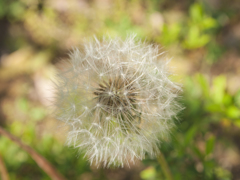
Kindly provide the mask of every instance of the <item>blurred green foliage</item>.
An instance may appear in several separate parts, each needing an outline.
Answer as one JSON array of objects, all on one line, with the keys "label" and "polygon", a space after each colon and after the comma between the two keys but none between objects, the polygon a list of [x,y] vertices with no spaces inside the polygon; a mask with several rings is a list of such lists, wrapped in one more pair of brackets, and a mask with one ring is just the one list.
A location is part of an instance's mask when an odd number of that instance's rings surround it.
[{"label": "blurred green foliage", "polygon": [[[237,92],[234,96],[229,95],[226,89],[226,80],[224,76],[219,76],[213,79],[213,83],[210,87],[207,78],[200,74],[196,74],[195,76],[186,78],[184,85],[185,89],[184,90],[183,102],[186,106],[186,109],[182,115],[182,119],[187,120],[178,124],[177,130],[173,133],[173,141],[170,146],[168,143],[164,143],[161,148],[167,158],[174,175],[174,179],[207,179],[212,180],[216,179],[223,180],[228,180],[232,179],[230,171],[220,166],[217,160],[214,156],[214,151],[216,151],[216,143],[218,148],[223,148],[218,145],[226,146],[229,142],[225,142],[223,138],[228,131],[227,130],[218,136],[223,137],[221,138],[217,137],[216,128],[223,129],[230,128],[230,124],[236,125],[236,129],[240,127],[238,126],[240,115],[240,110],[234,99],[239,96]],[[146,164],[153,164],[154,161],[146,160]],[[159,169],[159,165],[156,163],[154,168]],[[163,175],[159,175],[159,179],[164,179]],[[230,146],[233,146],[233,142]]]},{"label": "blurred green foliage", "polygon": [[[62,173],[67,177],[74,177],[74,179],[80,176],[82,173],[90,171],[89,167],[86,162],[81,155],[77,155],[75,150],[65,147],[53,138],[52,135],[45,135],[41,137],[41,141],[37,140],[34,124],[28,124],[27,126],[21,123],[16,121],[10,125],[8,130],[15,135],[20,137],[23,142],[31,146],[41,154],[49,161]],[[11,179],[24,179],[28,180],[37,179],[50,179],[37,165],[30,157],[26,152],[21,149],[15,144],[9,140],[4,137],[1,137],[0,146],[0,151],[3,156],[9,172]]]},{"label": "blurred green foliage", "polygon": [[186,31],[185,39],[183,42],[183,46],[186,48],[190,49],[202,47],[207,44],[210,40],[211,36],[207,33],[207,30],[218,27],[217,26],[217,23],[215,19],[212,18],[207,16],[204,11],[201,5],[197,3],[192,5],[191,6],[189,11],[190,17],[188,24],[188,28]]},{"label": "blurred green foliage", "polygon": [[[101,0],[86,1],[82,0],[61,1],[27,0],[0,0],[0,54],[1,58],[0,75],[0,118],[5,120],[2,124],[8,130],[45,157],[68,179],[100,180],[109,179],[136,179],[151,180],[166,179],[156,159],[146,158],[140,166],[133,170],[121,169],[112,170],[118,176],[112,176],[111,170],[96,169],[90,166],[81,153],[74,149],[64,146],[63,138],[51,130],[56,124],[47,123],[53,121],[48,114],[47,107],[43,105],[42,90],[39,94],[38,89],[45,88],[43,79],[49,79],[49,73],[58,59],[64,58],[71,47],[77,46],[86,38],[90,37],[94,34],[100,37],[104,35],[125,37],[130,33],[137,33],[137,36],[149,42],[159,44],[170,51],[170,56],[174,56],[174,65],[180,70],[184,89],[181,101],[186,108],[179,116],[176,128],[172,133],[171,141],[163,142],[160,148],[167,160],[175,180],[227,180],[239,178],[240,174],[234,169],[239,169],[240,165],[239,147],[240,129],[240,110],[239,69],[238,65],[239,55],[234,51],[240,51],[238,20],[240,16],[238,3],[234,0],[230,3],[226,1],[181,1],[153,0],[149,1],[137,0],[119,0],[115,1]],[[11,141],[1,136],[0,141],[0,151],[5,163],[11,179],[24,180],[43,180],[49,178],[26,153]],[[230,86],[232,78],[238,89],[231,90]],[[238,82],[234,80],[238,76]]]}]

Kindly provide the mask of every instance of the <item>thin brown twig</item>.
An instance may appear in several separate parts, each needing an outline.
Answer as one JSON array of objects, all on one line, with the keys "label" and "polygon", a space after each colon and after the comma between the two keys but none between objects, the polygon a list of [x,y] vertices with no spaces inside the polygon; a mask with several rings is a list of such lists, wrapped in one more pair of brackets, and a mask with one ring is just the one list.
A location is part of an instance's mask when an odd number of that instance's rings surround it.
[{"label": "thin brown twig", "polygon": [[1,179],[4,180],[9,180],[9,176],[6,168],[3,160],[1,154],[0,155],[0,167]]},{"label": "thin brown twig", "polygon": [[29,153],[29,155],[33,158],[40,168],[41,168],[50,176],[52,180],[66,180],[49,162],[43,157],[34,150],[29,146],[21,142],[21,140],[16,137],[2,128],[1,126],[0,129],[0,134],[8,138],[14,142],[18,145],[24,150]]}]

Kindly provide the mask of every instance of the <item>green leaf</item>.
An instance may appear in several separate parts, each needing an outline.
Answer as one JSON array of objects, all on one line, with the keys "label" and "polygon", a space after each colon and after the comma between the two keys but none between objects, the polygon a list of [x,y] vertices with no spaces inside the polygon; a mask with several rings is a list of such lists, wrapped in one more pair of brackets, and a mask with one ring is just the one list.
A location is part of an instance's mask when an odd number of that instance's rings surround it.
[{"label": "green leaf", "polygon": [[223,111],[221,105],[213,103],[206,105],[205,109],[207,110],[205,111],[214,112],[222,112]]},{"label": "green leaf", "polygon": [[230,95],[226,93],[225,92],[223,99],[223,104],[226,106],[228,106],[232,104],[232,99],[231,95]]},{"label": "green leaf", "polygon": [[202,19],[203,15],[203,11],[202,6],[198,3],[194,3],[196,4],[191,5],[190,10],[190,15],[192,20],[196,22],[200,21]]},{"label": "green leaf", "polygon": [[238,107],[239,109],[240,107],[240,90],[235,94],[234,98],[234,102]]},{"label": "green leaf", "polygon": [[215,166],[215,162],[213,161],[205,161],[204,163],[203,161],[204,168],[207,172],[207,174],[210,178],[212,176],[213,170]]},{"label": "green leaf", "polygon": [[240,128],[240,119],[236,120],[233,122],[234,125]]},{"label": "green leaf", "polygon": [[214,171],[216,175],[219,180],[231,180],[232,179],[232,175],[230,171],[227,170],[222,168],[223,167],[216,167],[214,170]]},{"label": "green leaf", "polygon": [[154,167],[152,166],[151,166],[146,169],[142,171],[141,170],[140,177],[145,180],[146,179],[147,180],[154,179],[156,176],[156,171]]},{"label": "green leaf", "polygon": [[161,36],[160,35],[157,39],[158,42],[159,40],[162,44],[167,45],[177,42],[179,37],[180,31],[181,30],[180,25],[175,23],[176,24],[168,25],[164,24],[162,31]]},{"label": "green leaf", "polygon": [[240,110],[235,106],[230,106],[229,108],[228,106],[226,113],[229,118],[234,118],[232,119],[240,118]]},{"label": "green leaf", "polygon": [[198,129],[194,126],[190,128],[187,132],[185,136],[184,143],[186,145],[188,145],[190,142],[195,136],[197,130]]},{"label": "green leaf", "polygon": [[203,156],[201,152],[196,146],[192,146],[192,149],[194,153],[199,157],[197,158],[203,159]]},{"label": "green leaf", "polygon": [[212,153],[213,149],[214,149],[215,141],[215,137],[213,136],[209,138],[206,143],[206,147],[205,151],[206,155],[210,155],[208,154]]},{"label": "green leaf", "polygon": [[202,22],[202,28],[204,29],[208,29],[216,27],[217,23],[216,20],[210,17],[205,18]]},{"label": "green leaf", "polygon": [[203,95],[207,98],[208,96],[209,98],[209,84],[206,78],[201,74],[197,74],[196,77],[196,78],[198,81],[201,87]]},{"label": "green leaf", "polygon": [[191,26],[188,31],[187,36],[184,42],[183,41],[183,46],[188,49],[193,49],[201,47],[207,44],[210,40],[210,36],[201,33],[199,27],[197,26]]},{"label": "green leaf", "polygon": [[226,83],[226,77],[224,76],[220,76],[216,77],[213,81],[213,87],[211,96],[213,101],[218,104],[222,104],[223,103],[224,93],[225,95]]}]

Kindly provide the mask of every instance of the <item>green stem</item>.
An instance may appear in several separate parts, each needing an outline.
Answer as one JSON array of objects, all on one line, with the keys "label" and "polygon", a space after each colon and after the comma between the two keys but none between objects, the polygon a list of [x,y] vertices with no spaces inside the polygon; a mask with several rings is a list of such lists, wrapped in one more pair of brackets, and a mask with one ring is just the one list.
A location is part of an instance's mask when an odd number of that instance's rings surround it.
[{"label": "green stem", "polygon": [[167,179],[168,180],[173,180],[173,177],[171,173],[170,169],[166,160],[163,154],[163,153],[160,152],[157,158],[158,161],[162,168],[163,172]]}]

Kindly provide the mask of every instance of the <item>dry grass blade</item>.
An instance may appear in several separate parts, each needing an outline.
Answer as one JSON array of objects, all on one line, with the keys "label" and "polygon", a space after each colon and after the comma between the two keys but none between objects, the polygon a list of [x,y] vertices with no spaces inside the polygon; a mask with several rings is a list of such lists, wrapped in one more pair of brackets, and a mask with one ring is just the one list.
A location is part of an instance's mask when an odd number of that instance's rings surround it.
[{"label": "dry grass blade", "polygon": [[66,180],[49,162],[43,157],[34,150],[29,146],[21,142],[22,141],[5,130],[1,127],[0,128],[0,134],[8,138],[14,142],[18,145],[24,150],[29,153],[29,154],[35,161],[39,166],[41,168],[50,176],[52,180]]},{"label": "dry grass blade", "polygon": [[1,179],[4,180],[10,180],[8,174],[7,170],[3,161],[1,154],[0,155],[0,167]]}]

